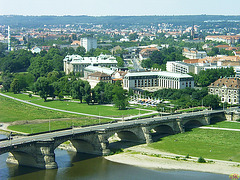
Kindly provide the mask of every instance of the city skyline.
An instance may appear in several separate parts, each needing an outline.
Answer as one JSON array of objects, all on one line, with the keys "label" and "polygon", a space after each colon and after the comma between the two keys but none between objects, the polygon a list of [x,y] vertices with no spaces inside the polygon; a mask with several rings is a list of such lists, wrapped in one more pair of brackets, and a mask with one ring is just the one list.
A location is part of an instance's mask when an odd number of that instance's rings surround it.
[{"label": "city skyline", "polygon": [[71,15],[75,16],[79,15],[100,16],[114,16],[112,15],[128,16],[137,15],[135,16],[146,15],[198,15],[202,14],[213,15],[240,15],[239,10],[240,1],[235,0],[231,0],[226,3],[226,1],[220,0],[216,1],[210,0],[211,1],[203,0],[199,3],[194,2],[191,0],[184,0],[180,1],[176,0],[170,0],[166,1],[158,0],[150,0],[144,3],[140,1],[134,0],[126,1],[128,0],[118,0],[114,1],[106,0],[99,1],[95,0],[81,1],[70,0],[66,2],[67,1],[59,0],[58,1],[54,0],[50,1],[46,0],[42,0],[40,4],[39,1],[23,0],[14,0],[8,1],[0,0],[0,15],[32,15],[36,16],[45,15],[58,15],[56,16]]}]

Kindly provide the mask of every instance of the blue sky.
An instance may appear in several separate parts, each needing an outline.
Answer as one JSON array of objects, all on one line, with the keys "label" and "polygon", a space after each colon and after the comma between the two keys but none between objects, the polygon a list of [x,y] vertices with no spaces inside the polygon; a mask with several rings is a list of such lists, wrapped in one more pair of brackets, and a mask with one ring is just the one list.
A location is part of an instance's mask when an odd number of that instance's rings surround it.
[{"label": "blue sky", "polygon": [[0,0],[0,15],[67,15],[88,15],[92,16],[113,15],[198,15],[202,14],[213,15],[240,15],[240,0],[174,0],[108,0]]}]

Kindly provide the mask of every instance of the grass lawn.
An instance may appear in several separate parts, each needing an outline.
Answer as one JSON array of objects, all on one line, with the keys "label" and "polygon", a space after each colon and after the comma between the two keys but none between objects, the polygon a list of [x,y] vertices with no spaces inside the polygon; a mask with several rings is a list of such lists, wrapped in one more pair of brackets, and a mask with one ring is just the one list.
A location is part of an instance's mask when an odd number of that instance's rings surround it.
[{"label": "grass lawn", "polygon": [[168,152],[174,153],[182,155],[187,155],[199,157],[201,156],[205,158],[217,159],[222,160],[227,160],[227,161],[231,159],[233,161],[240,162],[240,142],[239,140],[240,132],[228,131],[215,130],[211,130],[201,129],[196,128],[191,131],[174,135],[168,136],[163,138],[159,141],[155,143],[148,145],[153,148]]},{"label": "grass lawn", "polygon": [[49,110],[36,107],[7,98],[0,96],[0,122],[11,122],[21,120],[27,120],[44,119],[48,119],[67,118],[71,118],[82,117],[79,115],[77,115],[65,113]]},{"label": "grass lawn", "polygon": [[[100,105],[87,105],[86,103],[82,103],[62,101],[50,101],[44,102],[44,100],[36,97],[30,98],[29,99],[28,95],[21,94],[5,93],[7,95],[18,98],[23,100],[27,100],[32,102],[33,103],[49,107],[65,110],[76,112],[85,113],[89,114],[105,116],[118,117],[126,116],[135,115],[139,114],[139,110],[135,109],[122,110],[118,110],[116,107]],[[141,114],[148,113],[148,111],[141,110]]]},{"label": "grass lawn", "polygon": [[240,122],[238,123],[239,122],[235,122],[221,121],[223,122],[219,122],[215,124],[208,125],[208,127],[212,127],[225,128],[236,129],[240,129]]},{"label": "grass lawn", "polygon": [[[81,126],[86,125],[95,124],[99,123],[99,119],[97,118],[92,118],[84,117],[86,118],[68,120],[60,121],[55,121],[51,120],[50,123],[50,130],[62,129],[63,128],[68,128],[73,125],[74,126]],[[28,133],[35,133],[47,131],[49,130],[49,122],[45,122],[43,123],[33,124],[15,125],[9,126],[8,129]],[[100,123],[107,122],[111,121],[113,120],[104,119],[100,119]]]}]

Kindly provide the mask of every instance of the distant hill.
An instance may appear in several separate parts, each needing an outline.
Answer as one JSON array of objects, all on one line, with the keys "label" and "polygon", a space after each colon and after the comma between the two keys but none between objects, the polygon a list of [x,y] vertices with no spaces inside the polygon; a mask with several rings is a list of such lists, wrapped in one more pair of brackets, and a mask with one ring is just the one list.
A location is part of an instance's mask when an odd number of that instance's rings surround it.
[{"label": "distant hill", "polygon": [[60,25],[73,24],[85,24],[89,23],[96,24],[104,24],[109,26],[113,26],[121,24],[128,25],[147,25],[163,23],[172,23],[175,25],[185,25],[200,24],[205,21],[216,22],[220,22],[224,21],[232,23],[236,21],[240,22],[240,16],[234,16],[212,15],[192,15],[170,16],[32,16],[10,15],[2,15],[0,18],[0,25],[10,25],[16,27],[41,27],[45,25],[57,25],[62,24]]}]

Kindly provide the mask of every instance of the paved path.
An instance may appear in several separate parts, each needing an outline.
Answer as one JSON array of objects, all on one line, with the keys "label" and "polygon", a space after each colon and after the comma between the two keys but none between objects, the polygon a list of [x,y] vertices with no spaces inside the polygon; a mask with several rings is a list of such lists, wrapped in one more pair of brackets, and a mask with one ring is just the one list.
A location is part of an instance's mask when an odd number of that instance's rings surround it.
[{"label": "paved path", "polygon": [[198,127],[202,129],[207,129],[220,130],[233,131],[240,131],[240,129],[236,129],[224,128],[210,127]]},{"label": "paved path", "polygon": [[0,123],[2,126],[0,127],[0,131],[1,130],[9,132],[14,132],[14,133],[27,135],[28,133],[21,132],[12,130],[9,130],[8,127],[10,124],[8,123]]},{"label": "paved path", "polygon": [[131,119],[137,117],[139,117],[147,115],[155,114],[158,112],[156,111],[151,111],[153,112],[138,115],[128,116],[130,117],[119,118],[115,118],[106,116],[102,116],[89,114],[76,112],[64,110],[48,107],[36,104],[23,100],[16,98],[0,93],[0,95],[17,101],[31,105],[38,107],[47,109],[57,111],[64,112],[68,113],[81,115],[93,117],[107,119],[118,120],[122,120],[122,119],[126,120]]}]

